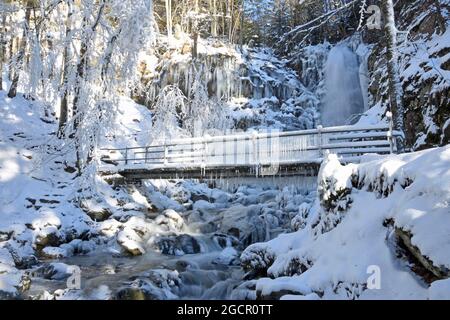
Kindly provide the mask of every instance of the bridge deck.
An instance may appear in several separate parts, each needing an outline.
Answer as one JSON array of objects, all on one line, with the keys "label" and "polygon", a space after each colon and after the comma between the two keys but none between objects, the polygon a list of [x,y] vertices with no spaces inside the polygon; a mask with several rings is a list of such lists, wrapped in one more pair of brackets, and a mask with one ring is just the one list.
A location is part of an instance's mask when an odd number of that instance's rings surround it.
[{"label": "bridge deck", "polygon": [[134,148],[108,149],[101,149],[101,158],[103,163],[100,168],[100,172],[106,174],[117,173],[128,179],[207,179],[245,177],[284,176],[304,176],[317,175],[321,163],[326,152],[336,153],[340,156],[343,162],[355,162],[364,154],[388,154],[396,151],[395,139],[399,134],[393,131],[387,126],[366,126],[362,127],[346,126],[299,131],[235,134],[234,135],[171,140],[166,143]]}]

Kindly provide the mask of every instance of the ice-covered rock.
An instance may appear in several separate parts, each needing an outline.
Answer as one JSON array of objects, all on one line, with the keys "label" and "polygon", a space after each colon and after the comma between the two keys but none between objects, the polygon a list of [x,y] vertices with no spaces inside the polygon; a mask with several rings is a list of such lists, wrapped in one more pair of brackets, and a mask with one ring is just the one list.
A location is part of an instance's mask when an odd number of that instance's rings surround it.
[{"label": "ice-covered rock", "polygon": [[45,247],[41,252],[41,253],[44,258],[53,259],[60,259],[69,256],[69,254],[67,250],[59,247]]},{"label": "ice-covered rock", "polygon": [[109,209],[105,203],[97,201],[94,199],[84,199],[81,203],[80,207],[92,220],[97,221],[103,221],[108,219],[112,214],[111,210]]},{"label": "ice-covered rock", "polygon": [[153,227],[151,223],[142,217],[137,216],[133,216],[125,223],[124,224],[124,229],[130,229],[137,233],[140,237],[144,237],[151,231]]},{"label": "ice-covered rock", "polygon": [[224,249],[223,249],[219,256],[213,261],[213,263],[226,265],[230,265],[239,264],[238,253],[233,247],[228,247]]},{"label": "ice-covered rock", "polygon": [[244,206],[242,205],[236,205],[226,209],[223,213],[223,217],[220,226],[220,231],[233,236],[237,238],[245,245],[264,240],[266,235],[265,232],[266,225],[259,216],[261,213],[261,206],[257,205]]},{"label": "ice-covered rock", "polygon": [[205,200],[197,200],[193,205],[193,209],[204,212],[203,211],[213,210],[216,209],[216,205]]},{"label": "ice-covered rock", "polygon": [[233,247],[237,247],[241,245],[241,244],[237,238],[233,236],[225,234],[217,233],[215,233],[212,237],[213,241],[218,244],[221,248]]},{"label": "ice-covered rock", "polygon": [[122,225],[123,224],[114,219],[109,219],[105,221],[100,223],[99,226],[100,234],[101,234],[107,237],[112,237],[116,235]]},{"label": "ice-covered rock", "polygon": [[145,253],[145,251],[141,243],[142,239],[139,236],[133,229],[129,228],[124,228],[124,230],[120,231],[117,237],[117,241],[125,251],[129,253],[134,256],[136,256],[141,255]]},{"label": "ice-covered rock", "polygon": [[74,272],[74,266],[68,265],[64,263],[46,263],[38,268],[33,272],[33,276],[51,280],[62,280],[66,279],[71,276]]},{"label": "ice-covered rock", "polygon": [[178,297],[171,291],[176,291],[180,283],[179,275],[177,271],[172,271],[163,269],[161,270],[152,270],[137,277],[130,282],[125,284],[116,294],[115,298],[119,300],[162,300],[175,299]]},{"label": "ice-covered rock", "polygon": [[168,231],[182,231],[185,226],[184,220],[183,218],[179,213],[172,209],[165,209],[162,214],[157,217],[156,217],[154,221],[157,225],[162,226]]},{"label": "ice-covered rock", "polygon": [[158,237],[154,239],[150,239],[150,244],[159,251],[164,254],[180,256],[186,254],[192,254],[201,252],[201,247],[198,241],[192,236],[185,234],[179,235],[170,235]]}]

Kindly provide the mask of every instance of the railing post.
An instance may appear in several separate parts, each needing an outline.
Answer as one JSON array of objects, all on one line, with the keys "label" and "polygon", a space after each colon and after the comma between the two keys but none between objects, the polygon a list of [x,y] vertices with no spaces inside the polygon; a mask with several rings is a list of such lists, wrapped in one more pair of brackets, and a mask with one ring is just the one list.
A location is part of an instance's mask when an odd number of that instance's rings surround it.
[{"label": "railing post", "polygon": [[318,142],[318,146],[319,156],[322,157],[323,157],[322,142],[322,133],[323,127],[322,125],[318,125],[317,128]]},{"label": "railing post", "polygon": [[129,164],[128,163],[128,147],[126,147],[125,152],[125,165]]},{"label": "railing post", "polygon": [[387,119],[388,117],[389,123],[389,129],[387,133],[387,137],[389,142],[390,148],[390,154],[393,154],[394,152],[394,138],[393,131],[394,127],[393,118],[392,112],[388,111],[386,114]]},{"label": "railing post", "polygon": [[145,149],[145,160],[144,160],[146,164],[148,161],[148,152],[149,148],[148,145]]},{"label": "railing post", "polygon": [[205,139],[203,142],[202,159],[202,164],[203,162],[202,168],[203,166],[202,171],[203,171],[202,174],[203,176],[206,175],[206,171],[207,157],[207,143]]},{"label": "railing post", "polygon": [[255,167],[255,172],[256,178],[258,175],[258,153],[257,142],[258,144],[257,137],[257,133],[255,130],[252,135],[252,139],[253,155],[253,164]]},{"label": "railing post", "polygon": [[167,165],[168,163],[168,147],[165,143],[164,145],[164,165]]}]

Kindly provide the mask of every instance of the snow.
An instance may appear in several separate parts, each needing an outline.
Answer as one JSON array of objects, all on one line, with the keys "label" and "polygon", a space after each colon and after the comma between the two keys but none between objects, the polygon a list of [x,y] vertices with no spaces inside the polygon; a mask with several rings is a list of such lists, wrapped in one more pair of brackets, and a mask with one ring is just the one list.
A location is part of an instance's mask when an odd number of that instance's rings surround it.
[{"label": "snow", "polygon": [[[46,107],[38,101],[27,101],[20,95],[13,99],[7,98],[5,92],[0,91],[0,168],[0,271],[0,292],[9,292],[13,297],[21,293],[21,281],[25,275],[23,271],[17,269],[16,265],[22,264],[26,267],[36,259],[35,255],[55,259],[91,253],[115,238],[124,224],[114,219],[96,223],[81,208],[78,200],[84,196],[78,192],[81,181],[75,178],[75,174],[63,171],[67,167],[73,165],[73,155],[68,148],[55,138],[54,133],[57,127],[55,122],[44,122],[41,118],[42,110]],[[105,146],[118,147],[134,144],[140,144],[148,141],[148,131],[151,127],[151,114],[145,107],[137,105],[129,99],[123,98],[120,105],[114,134],[117,139],[105,139]],[[82,202],[86,211],[101,211],[106,209],[116,214],[119,195],[101,179],[96,179],[97,195],[91,193]],[[120,238],[129,248],[140,250],[139,242],[127,226]],[[149,203],[141,194],[135,192],[129,195],[129,201],[134,203],[132,209],[149,208]],[[131,219],[127,224],[131,226],[135,220]]]},{"label": "snow", "polygon": [[[319,229],[320,221],[334,214],[319,206],[311,209],[304,228],[294,233],[282,235],[264,245],[256,244],[246,249],[241,257],[241,261],[253,260],[256,265],[262,264],[251,253],[260,248],[276,257],[266,272],[275,279],[264,278],[257,281],[257,292],[263,295],[269,295],[278,291],[287,290],[299,295],[319,294],[322,299],[340,299],[354,297],[361,299],[422,299],[442,297],[450,298],[450,291],[445,292],[447,283],[432,285],[429,289],[425,282],[411,272],[406,262],[396,259],[393,236],[383,224],[387,219],[393,219],[396,227],[411,232],[413,244],[438,267],[450,268],[450,243],[448,239],[450,232],[449,202],[450,198],[450,169],[448,165],[450,158],[450,146],[416,153],[397,156],[389,156],[355,165],[341,166],[334,156],[330,155],[319,176],[319,181],[326,181],[330,189],[324,190],[323,202],[330,196],[336,195],[339,190],[349,189],[351,202],[345,208],[343,218],[324,232]],[[362,289],[366,284],[370,275],[367,271],[369,266],[378,266],[381,271],[381,288],[377,290]],[[289,266],[294,261],[300,261],[306,268],[302,274],[289,275]],[[351,184],[352,177],[358,177],[361,188],[355,189]],[[343,286],[350,288],[351,295],[342,293]]]},{"label": "snow", "polygon": [[312,294],[302,295],[285,295],[280,299],[283,300],[290,300],[294,301],[309,300],[320,300],[320,297],[315,293],[310,293]]},{"label": "snow", "polygon": [[[430,284],[415,273],[410,262],[397,256],[398,245],[394,232],[395,228],[411,234],[411,243],[436,267],[444,271],[450,269],[450,219],[449,215],[450,187],[450,149],[446,147],[398,156],[361,156],[359,164],[341,165],[337,156],[329,155],[324,161],[317,182],[304,178],[285,179],[282,183],[293,187],[267,185],[261,180],[237,180],[218,181],[217,185],[233,193],[209,187],[196,181],[145,181],[142,186],[122,188],[108,185],[99,175],[86,182],[71,172],[74,166],[73,147],[55,137],[56,119],[44,113],[49,109],[49,104],[24,99],[21,95],[12,100],[0,93],[0,296],[14,297],[22,293],[27,281],[24,269],[50,274],[51,280],[64,280],[71,272],[73,266],[62,262],[76,255],[96,255],[100,252],[123,257],[126,252],[148,259],[154,254],[152,246],[162,236],[175,238],[184,246],[194,246],[190,240],[198,241],[202,254],[214,247],[210,265],[220,265],[218,270],[241,263],[247,271],[260,271],[268,276],[234,286],[239,289],[227,296],[258,297],[280,297],[284,300],[351,299],[450,299],[450,284],[448,280],[437,280]],[[350,50],[352,40],[345,40],[334,48],[328,43],[305,47],[291,56],[289,60],[278,58],[273,50],[265,48],[236,47],[214,39],[200,39],[197,46],[209,86],[195,102],[201,106],[215,106],[243,130],[302,130],[316,128],[321,102],[325,101],[333,121],[345,121],[351,113],[366,111],[357,124],[361,127],[386,123],[384,105],[379,102],[367,111],[367,57],[373,48],[361,45]],[[124,52],[119,58],[139,58],[145,87],[142,99],[154,107],[159,91],[171,85],[180,85],[179,98],[193,90],[200,92],[191,80],[195,78],[191,67],[190,36],[176,31],[175,38],[160,37],[159,46],[145,52]],[[173,131],[170,126],[156,127],[152,124],[159,114],[124,97],[114,97],[117,101],[107,114],[114,115],[105,137],[100,137],[99,146],[106,148],[136,147],[151,144],[165,130]],[[449,45],[450,34],[448,29],[443,35],[433,35],[426,41],[419,39],[400,48],[402,56],[407,56],[401,75],[405,81],[415,79],[407,89],[419,88],[415,83],[435,80],[430,94],[447,89],[449,72],[441,67],[450,54],[440,55]],[[135,276],[127,288],[142,289],[154,298],[177,299],[179,272],[159,269]],[[415,149],[426,145],[428,134],[438,134],[440,129],[434,122],[435,109],[428,107],[422,111],[424,131],[416,137]],[[114,297],[114,289],[97,282],[83,298],[106,299]],[[41,299],[77,299],[83,297],[80,292],[64,289],[40,294]],[[372,290],[366,287],[374,265],[380,269],[381,288]],[[23,75],[22,88],[34,93],[38,82],[35,74]],[[304,148],[307,139],[286,142],[287,147]],[[205,239],[205,233],[218,231],[226,238]],[[116,59],[111,70],[132,65]],[[345,117],[336,111],[356,103]],[[213,285],[211,292],[223,290],[223,282]],[[97,125],[92,116],[85,122],[91,129]],[[129,168],[156,168],[152,165],[134,164]],[[190,255],[188,268],[199,268],[196,263]],[[186,255],[182,248],[171,248],[177,255]],[[256,241],[267,241],[251,245],[240,255],[241,248]],[[190,165],[184,162],[171,165],[175,169]],[[321,160],[314,152],[309,160],[316,163]],[[94,218],[89,217],[106,212],[107,217]],[[223,120],[222,126],[227,130],[231,124]],[[181,129],[175,136],[189,135]],[[102,88],[92,83],[94,93]],[[309,190],[307,194],[298,194],[299,189]],[[174,127],[179,126],[179,119],[174,117]],[[359,92],[345,96],[352,88]],[[124,166],[111,166],[116,172]],[[256,293],[246,290],[255,285]],[[163,112],[169,103],[161,103]],[[348,140],[358,138],[347,133]],[[116,274],[113,266],[107,274]],[[217,135],[219,130],[207,134]]]},{"label": "snow", "polygon": [[446,280],[435,281],[435,282],[431,284],[429,291],[429,299],[434,300],[448,300],[449,298],[450,286],[450,279],[446,279]]},{"label": "snow", "polygon": [[117,115],[114,120],[114,123],[106,138],[102,140],[100,144],[102,148],[116,148],[135,147],[148,145],[151,140],[150,134],[152,127],[152,114],[148,109],[141,105],[138,105],[129,98],[121,97],[118,106]]},{"label": "snow", "polygon": [[141,239],[137,233],[131,228],[125,228],[124,230],[119,232],[117,238],[118,243],[124,247],[124,249],[134,255],[141,255],[145,253],[145,249],[143,247],[141,243]]},{"label": "snow", "polygon": [[68,256],[69,255],[66,249],[65,249],[58,247],[45,247],[42,251],[43,255],[46,257],[56,259],[60,259]]},{"label": "snow", "polygon": [[[107,243],[106,251],[112,254],[119,254],[117,243],[132,254],[143,254],[148,251],[149,235],[191,230],[185,226],[183,217],[189,204],[197,211],[224,210],[220,231],[227,232],[232,228],[238,228],[243,241],[265,241],[278,234],[281,227],[271,212],[282,209],[291,214],[294,233],[280,235],[271,241],[252,245],[240,256],[241,263],[253,268],[265,268],[270,278],[256,279],[256,291],[265,296],[279,291],[290,292],[281,299],[346,299],[350,298],[371,299],[435,299],[448,297],[448,284],[445,280],[434,282],[430,287],[409,269],[407,263],[395,258],[392,236],[383,223],[388,218],[394,219],[396,227],[411,232],[413,244],[438,267],[450,268],[450,260],[448,204],[450,200],[450,174],[448,166],[450,159],[450,148],[446,147],[398,156],[361,156],[361,163],[342,166],[336,156],[330,155],[323,165],[317,183],[322,200],[345,210],[325,211],[315,194],[293,196],[289,188],[278,190],[265,190],[260,182],[254,181],[258,188],[240,187],[233,195],[218,189],[211,189],[202,184],[190,181],[176,183],[160,180],[144,182],[143,186],[125,191],[115,191],[100,179],[96,180],[99,195],[83,200],[87,211],[110,210],[115,218],[95,223],[73,202],[78,186],[70,173],[56,173],[63,171],[59,164],[49,161],[38,167],[34,161],[39,161],[42,150],[32,147],[38,143],[52,142],[51,134],[54,127],[41,121],[38,113],[29,112],[38,109],[38,101],[31,105],[21,98],[9,99],[0,93],[1,102],[8,106],[8,113],[1,114],[0,168],[1,172],[2,215],[0,233],[10,240],[0,242],[0,291],[16,294],[25,274],[14,266],[13,252],[21,259],[33,254],[38,247],[43,245],[42,253],[48,257],[57,258],[93,252]],[[117,119],[117,136],[124,139],[109,139],[108,146],[117,147],[145,143],[151,114],[144,108],[124,99],[124,112]],[[375,264],[381,268],[381,290],[365,290],[365,285],[369,276],[366,268]],[[234,265],[240,257],[237,249],[225,246],[214,261],[218,265]],[[65,290],[42,296],[51,299],[80,298],[79,294]],[[109,297],[112,293],[108,287],[99,287],[90,294],[92,299]],[[193,193],[207,196],[209,200],[201,199],[182,205],[173,198],[189,199]],[[145,219],[145,212],[154,206],[162,213],[150,223]],[[33,129],[37,135],[17,133],[17,121]],[[346,197],[335,200],[336,192],[347,189],[352,190]],[[101,236],[96,240],[80,240],[85,233]],[[299,273],[293,273],[293,261],[304,266]],[[66,265],[55,265],[58,274],[65,274]],[[355,189],[352,179],[356,176],[363,187]],[[167,290],[163,297],[176,297]],[[265,213],[266,220],[261,220],[260,215]],[[231,200],[234,206],[226,209]]]}]

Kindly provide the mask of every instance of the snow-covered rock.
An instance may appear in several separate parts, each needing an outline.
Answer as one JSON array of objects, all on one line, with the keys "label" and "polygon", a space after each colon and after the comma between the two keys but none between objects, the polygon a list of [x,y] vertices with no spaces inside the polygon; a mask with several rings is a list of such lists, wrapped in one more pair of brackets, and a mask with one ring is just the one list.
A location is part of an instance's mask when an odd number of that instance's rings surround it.
[{"label": "snow-covered rock", "polygon": [[261,205],[251,205],[249,206],[237,205],[229,208],[224,211],[220,227],[220,231],[238,238],[243,244],[248,244],[264,240],[265,238],[265,224],[259,216],[261,213]]},{"label": "snow-covered rock", "polygon": [[190,235],[186,234],[182,234],[178,235],[168,235],[157,237],[152,237],[149,241],[150,245],[164,254],[180,256],[186,254],[193,254],[201,252],[201,247],[199,243],[196,238]]},{"label": "snow-covered rock", "polygon": [[58,247],[45,247],[42,251],[42,256],[46,258],[53,259],[60,259],[69,256],[69,255],[68,251],[62,248]]},{"label": "snow-covered rock", "polygon": [[203,211],[214,210],[216,209],[216,205],[205,200],[198,200],[193,204],[193,208],[194,210]]},{"label": "snow-covered rock", "polygon": [[175,299],[178,297],[172,292],[177,290],[177,288],[180,283],[179,275],[177,271],[171,271],[163,269],[159,270],[152,270],[137,277],[120,289],[119,290],[116,295],[116,299],[123,300],[160,300]]},{"label": "snow-covered rock", "polygon": [[[429,290],[427,282],[437,276],[419,278],[414,272],[415,268],[408,261],[396,260],[398,247],[402,240],[396,237],[390,224],[409,232],[411,243],[425,259],[441,270],[448,269],[450,265],[449,231],[450,175],[450,147],[441,148],[403,155],[370,158],[357,165],[342,166],[334,158],[324,163],[320,177],[323,182],[316,204],[312,205],[303,221],[305,225],[295,233],[281,235],[268,243],[251,245],[241,254],[241,264],[250,270],[255,269],[265,270],[273,279],[263,278],[257,281],[256,290],[261,297],[308,296],[315,293],[323,299],[420,299],[448,297],[447,280],[433,282]],[[329,207],[330,201],[323,202],[323,198],[332,199],[340,190],[345,190],[352,200],[351,205],[343,205],[340,220],[333,220],[333,228],[323,229],[320,220],[327,219],[327,215],[334,214],[338,198]],[[376,289],[367,288],[372,278],[378,276],[380,282]],[[413,263],[426,269],[419,260]]]},{"label": "snow-covered rock", "polygon": [[239,257],[238,252],[232,247],[226,247],[220,254],[213,262],[214,263],[226,265],[231,265],[240,263],[238,261]]},{"label": "snow-covered rock", "polygon": [[120,231],[117,237],[117,241],[125,251],[129,253],[134,256],[136,256],[141,255],[145,253],[145,251],[141,243],[142,240],[138,234],[131,228],[124,228],[124,230]]},{"label": "snow-covered rock", "polygon": [[160,226],[164,226],[167,231],[182,231],[185,226],[185,223],[183,218],[179,213],[172,209],[167,209],[162,212],[162,214],[155,218],[154,222]]}]

